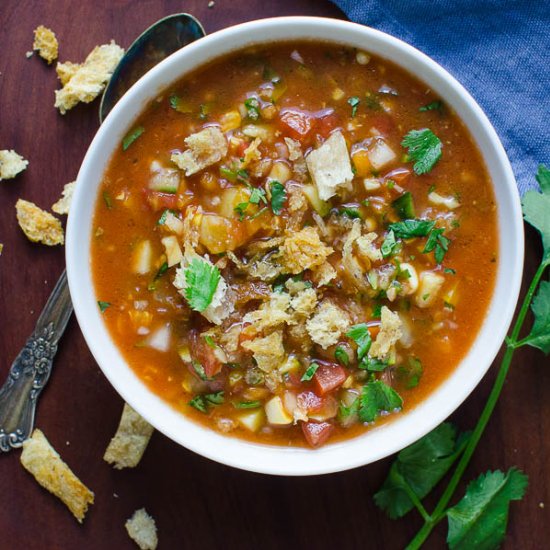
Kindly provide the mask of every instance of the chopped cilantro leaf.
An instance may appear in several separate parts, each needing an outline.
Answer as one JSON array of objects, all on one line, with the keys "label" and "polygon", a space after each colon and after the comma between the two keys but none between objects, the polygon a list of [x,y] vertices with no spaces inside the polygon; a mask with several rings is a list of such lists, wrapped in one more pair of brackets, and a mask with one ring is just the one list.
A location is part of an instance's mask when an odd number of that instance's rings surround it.
[{"label": "chopped cilantro leaf", "polygon": [[219,170],[220,174],[220,176],[232,182],[236,181],[237,177],[237,175],[236,171],[234,171],[222,166]]},{"label": "chopped cilantro leaf", "polygon": [[368,325],[364,323],[363,323],[352,326],[346,334],[346,336],[354,341],[358,345],[357,354],[358,360],[361,362],[365,357],[370,349],[372,343],[372,339],[370,333]]},{"label": "chopped cilantro leaf", "polygon": [[413,169],[417,175],[422,175],[432,170],[441,157],[442,151],[442,143],[436,135],[430,130],[425,128],[418,130],[411,130],[404,138],[402,142],[403,147],[408,148],[408,157],[415,162]]},{"label": "chopped cilantro leaf", "polygon": [[207,405],[202,395],[198,395],[191,399],[188,404],[199,411],[206,414],[208,409],[207,410]]},{"label": "chopped cilantro leaf", "polygon": [[363,217],[359,209],[358,208],[348,207],[344,207],[339,210],[339,214],[347,217],[351,219],[362,219]]},{"label": "chopped cilantro leaf", "polygon": [[424,498],[435,486],[449,470],[462,451],[467,442],[468,435],[464,434],[458,437],[456,428],[451,423],[443,423],[416,442],[401,451],[392,465],[388,476],[381,488],[374,496],[377,506],[386,512],[391,519],[401,517],[413,509],[414,505],[409,496],[408,491],[412,491],[419,499]]},{"label": "chopped cilantro leaf", "polygon": [[445,268],[444,271],[447,274],[456,275],[456,270],[455,270],[451,268]]},{"label": "chopped cilantro leaf", "polygon": [[253,188],[249,191],[251,191],[249,201],[252,204],[256,204],[256,205],[260,203],[260,201],[264,203],[265,204],[267,204],[266,194],[265,190],[264,190],[260,188]]},{"label": "chopped cilantro leaf", "polygon": [[507,472],[489,471],[468,484],[464,498],[446,512],[449,525],[447,542],[451,550],[474,548],[481,550],[497,549],[501,544],[504,538],[508,521],[508,514],[511,501],[523,499],[528,483],[528,477],[522,472],[514,467]]},{"label": "chopped cilantro leaf", "polygon": [[111,305],[111,303],[104,301],[98,301],[97,303],[99,307],[101,313],[104,313]]},{"label": "chopped cilantro leaf", "polygon": [[212,379],[208,377],[204,368],[198,361],[192,361],[192,366],[194,370],[202,381],[209,381]]},{"label": "chopped cilantro leaf", "polygon": [[403,239],[407,239],[417,237],[424,237],[428,235],[435,225],[434,221],[422,219],[408,219],[401,222],[397,222],[389,225],[388,229],[393,231],[396,237]]},{"label": "chopped cilantro leaf", "polygon": [[436,229],[434,227],[430,233],[427,241],[423,250],[423,253],[429,253],[434,251],[435,260],[439,264],[441,264],[448,249],[450,242],[448,238],[443,235],[444,231],[444,228],[440,228]]},{"label": "chopped cilantro leaf", "polygon": [[373,319],[380,319],[381,317],[381,311],[382,305],[381,303],[377,303],[374,308],[371,315]]},{"label": "chopped cilantro leaf", "polygon": [[398,380],[408,389],[411,389],[417,386],[423,373],[423,366],[421,360],[413,356],[409,356],[407,364],[399,366],[396,371]]},{"label": "chopped cilantro leaf", "polygon": [[224,391],[221,391],[213,393],[205,394],[204,397],[207,403],[211,404],[216,405],[224,403],[225,400],[224,395]]},{"label": "chopped cilantro leaf", "polygon": [[280,215],[287,197],[286,192],[284,185],[279,182],[274,180],[270,182],[271,200],[271,206],[272,212],[276,215]]},{"label": "chopped cilantro leaf", "polygon": [[347,102],[351,107],[352,108],[351,113],[351,118],[354,118],[356,114],[358,107],[360,103],[360,99],[356,96],[351,96],[353,97],[348,98]]},{"label": "chopped cilantro leaf", "polygon": [[238,213],[239,215],[239,221],[243,221],[245,216],[245,213],[248,207],[249,202],[241,202],[243,203],[239,203],[234,207],[234,211]]},{"label": "chopped cilantro leaf", "polygon": [[130,131],[123,139],[122,143],[122,147],[125,152],[134,142],[137,139],[143,134],[145,130],[143,126],[138,126]]},{"label": "chopped cilantro leaf", "polygon": [[375,380],[366,384],[363,388],[359,400],[358,416],[361,422],[372,422],[378,417],[381,412],[391,412],[402,407],[404,401],[395,390],[380,380]]},{"label": "chopped cilantro leaf", "polygon": [[365,105],[369,108],[373,110],[380,110],[382,109],[382,105],[380,103],[379,99],[375,93],[368,91],[365,95]]},{"label": "chopped cilantro leaf", "polygon": [[319,367],[319,364],[315,363],[311,363],[304,373],[302,377],[301,376],[301,381],[309,381],[312,379]]},{"label": "chopped cilantro leaf", "polygon": [[345,349],[341,346],[337,346],[334,353],[335,359],[340,363],[345,366],[349,366],[350,360],[349,356]]},{"label": "chopped cilantro leaf", "polygon": [[415,210],[413,198],[411,193],[408,191],[402,195],[392,202],[392,205],[396,212],[402,220],[410,219],[414,219],[416,215]]},{"label": "chopped cilantro leaf", "polygon": [[390,229],[386,236],[386,237],[382,244],[380,249],[383,257],[386,258],[392,255],[396,250],[399,244],[396,240],[394,230]]},{"label": "chopped cilantro leaf", "polygon": [[221,277],[219,269],[217,267],[202,259],[194,258],[185,269],[184,273],[186,285],[185,291],[185,296],[191,309],[201,312],[205,310],[210,304],[218,286]]},{"label": "chopped cilantro leaf", "polygon": [[443,102],[439,100],[437,100],[430,103],[419,108],[419,112],[423,112],[435,110],[442,110],[443,106]]},{"label": "chopped cilantro leaf", "polygon": [[261,401],[242,401],[237,403],[233,403],[234,407],[238,409],[248,409],[257,408],[261,406]]},{"label": "chopped cilantro leaf", "polygon": [[111,209],[113,206],[112,200],[110,194],[106,191],[104,191],[102,195],[104,202],[108,209]]}]

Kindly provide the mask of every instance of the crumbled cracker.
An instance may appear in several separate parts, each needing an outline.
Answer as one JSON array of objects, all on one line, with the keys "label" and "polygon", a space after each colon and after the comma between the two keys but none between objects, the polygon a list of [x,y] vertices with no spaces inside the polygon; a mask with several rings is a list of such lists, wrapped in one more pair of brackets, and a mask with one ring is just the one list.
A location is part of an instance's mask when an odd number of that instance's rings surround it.
[{"label": "crumbled cracker", "polygon": [[51,214],[44,211],[31,202],[19,199],[16,204],[16,212],[19,225],[29,240],[33,242],[40,242],[49,246],[64,244],[64,235],[62,226],[60,221]]},{"label": "crumbled cracker", "polygon": [[245,328],[245,332],[249,332],[254,333],[277,327],[289,321],[290,316],[287,310],[290,306],[290,295],[286,293],[280,293],[274,292],[269,296],[269,300],[261,304],[258,310],[253,311],[246,314],[242,320],[246,323],[250,323],[250,326]]},{"label": "crumbled cracker", "polygon": [[374,242],[378,237],[377,233],[371,232],[365,235],[358,237],[356,241],[357,249],[359,255],[365,260],[369,260],[369,262],[377,262],[382,261],[383,257],[381,252],[374,244]]},{"label": "crumbled cracker", "polygon": [[385,359],[392,348],[402,336],[402,322],[398,314],[393,312],[384,305],[381,309],[381,320],[380,331],[377,336],[375,341],[373,342],[369,351],[369,355],[374,358]]},{"label": "crumbled cracker", "polygon": [[56,213],[61,215],[68,214],[75,186],[77,181],[74,181],[69,183],[65,184],[62,195],[58,201],[52,205],[52,211]]},{"label": "crumbled cracker", "polygon": [[329,255],[333,253],[333,249],[323,243],[320,239],[317,229],[313,227],[306,227],[301,230],[293,233],[286,237],[284,242],[280,250],[281,262],[284,272],[293,274],[297,274],[307,269],[313,268],[322,264]]},{"label": "crumbled cracker", "polygon": [[[77,67],[66,64],[58,64],[57,71],[64,88],[55,91],[55,107],[59,109],[60,113],[64,114],[80,102],[87,103],[91,102],[102,92],[123,55],[125,51],[112,40],[111,43],[95,47],[88,56],[83,64]],[[69,72],[73,75],[67,80]]]},{"label": "crumbled cracker", "polygon": [[340,337],[350,326],[350,320],[348,315],[345,311],[326,299],[318,307],[314,315],[307,321],[306,326],[308,332],[312,340],[324,349],[337,343]]},{"label": "crumbled cracker", "polygon": [[50,65],[58,56],[58,42],[55,33],[50,29],[40,24],[34,31],[34,37],[33,50],[38,51],[39,56],[45,60]]},{"label": "crumbled cracker", "polygon": [[316,268],[312,273],[312,279],[314,283],[318,286],[325,286],[329,284],[332,280],[336,278],[337,273],[333,266],[327,261]]},{"label": "crumbled cracker", "polygon": [[150,424],[146,421],[125,402],[119,425],[116,433],[110,442],[105,452],[103,459],[107,462],[113,465],[114,469],[132,468],[138,465],[147,446],[154,429]]},{"label": "crumbled cracker", "polygon": [[20,460],[24,468],[32,474],[40,485],[62,500],[81,524],[89,505],[94,503],[94,495],[75,475],[50,444],[40,429],[35,429],[31,437],[24,442]]},{"label": "crumbled cracker", "polygon": [[259,369],[266,373],[266,385],[273,391],[281,381],[281,376],[277,369],[283,363],[285,356],[285,351],[283,341],[282,331],[278,330],[264,337],[246,341],[241,345],[244,349],[251,351]]},{"label": "crumbled cracker", "polygon": [[34,52],[32,51],[27,51],[25,54],[26,58],[28,59],[34,55]]},{"label": "crumbled cracker", "polygon": [[11,179],[13,178],[26,169],[29,163],[20,155],[13,150],[0,150],[0,182],[4,179]]},{"label": "crumbled cracker", "polygon": [[285,137],[284,140],[287,146],[289,153],[289,160],[291,161],[295,180],[302,182],[306,180],[308,171],[306,163],[302,151],[300,142],[287,137]]},{"label": "crumbled cracker", "polygon": [[57,63],[56,68],[56,72],[62,86],[65,86],[76,73],[82,65],[77,63],[67,62],[62,63]]},{"label": "crumbled cracker", "polygon": [[345,139],[340,131],[336,131],[318,148],[311,152],[306,158],[306,163],[313,181],[317,188],[319,196],[321,200],[327,200],[334,196],[342,188],[348,188],[353,178],[353,174],[349,155]]},{"label": "crumbled cracker", "polygon": [[126,521],[125,526],[129,536],[138,546],[142,550],[156,550],[158,543],[158,538],[156,525],[154,520],[143,508],[135,511],[131,518]]},{"label": "crumbled cracker", "polygon": [[296,323],[298,319],[308,318],[313,312],[317,304],[317,296],[316,291],[312,288],[306,288],[295,295],[290,302],[290,306],[294,311],[294,317],[291,323]]},{"label": "crumbled cracker", "polygon": [[226,138],[219,128],[215,127],[207,127],[201,131],[190,135],[184,141],[190,148],[182,153],[176,153],[172,154],[171,159],[180,169],[184,171],[186,176],[192,175],[209,166],[218,162],[227,154],[228,146]]},{"label": "crumbled cracker", "polygon": [[357,241],[361,236],[361,221],[357,219],[353,221],[351,229],[346,236],[342,250],[342,264],[346,273],[354,285],[360,290],[367,290],[369,287],[365,276],[365,272],[370,266],[370,261],[368,266],[360,263],[357,259],[354,253],[354,247]]}]

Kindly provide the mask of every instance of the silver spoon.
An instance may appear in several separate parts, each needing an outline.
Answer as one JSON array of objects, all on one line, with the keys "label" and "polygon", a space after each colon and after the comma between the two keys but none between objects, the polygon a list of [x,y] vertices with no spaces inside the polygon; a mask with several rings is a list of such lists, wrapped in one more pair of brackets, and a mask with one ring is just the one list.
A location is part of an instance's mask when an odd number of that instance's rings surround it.
[{"label": "silver spoon", "polygon": [[[19,447],[31,434],[34,424],[35,412],[38,398],[50,375],[59,340],[63,334],[73,310],[65,271],[63,271],[52,292],[37,322],[33,332],[12,364],[6,381],[0,390],[0,452],[6,452]],[[165,58],[179,49],[205,35],[202,25],[190,14],[174,14],[159,20],[140,35],[131,45],[121,60],[103,94],[100,106],[99,117],[101,123],[115,104],[124,94],[145,72]]]}]

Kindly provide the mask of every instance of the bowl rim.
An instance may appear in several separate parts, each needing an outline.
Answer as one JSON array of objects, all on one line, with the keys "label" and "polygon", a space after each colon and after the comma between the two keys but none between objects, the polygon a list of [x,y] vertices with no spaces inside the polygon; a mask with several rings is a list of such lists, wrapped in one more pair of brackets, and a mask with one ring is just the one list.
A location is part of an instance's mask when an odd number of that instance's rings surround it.
[{"label": "bowl rim", "polygon": [[[513,317],[522,279],[524,250],[523,228],[520,199],[512,169],[503,147],[492,125],[477,103],[459,82],[436,62],[412,46],[384,32],[351,22],[310,16],[293,16],[255,20],[223,29],[198,40],[166,58],[140,79],[113,108],[91,143],[80,168],[67,225],[66,256],[68,282],[76,316],[89,349],[106,377],[122,398],[159,431],[184,447],[217,462],[245,470],[276,475],[311,475],[333,473],[369,464],[399,451],[420,438],[446,419],[467,398],[485,374],[496,356]],[[92,220],[102,174],[121,138],[144,108],[144,104],[166,87],[166,82],[176,82],[186,74],[212,60],[252,44],[269,43],[302,39],[355,45],[389,60],[408,71],[420,70],[423,74],[417,77],[439,92],[446,91],[444,98],[457,112],[473,138],[491,175],[497,207],[499,243],[498,266],[494,290],[484,321],[469,351],[450,375],[419,404],[399,417],[356,437],[330,444],[318,449],[290,448],[256,443],[221,434],[212,429],[204,427],[177,411],[146,387],[126,362],[111,338],[97,308],[97,299],[91,278],[90,251]],[[508,238],[505,249],[503,245],[504,233]]]}]

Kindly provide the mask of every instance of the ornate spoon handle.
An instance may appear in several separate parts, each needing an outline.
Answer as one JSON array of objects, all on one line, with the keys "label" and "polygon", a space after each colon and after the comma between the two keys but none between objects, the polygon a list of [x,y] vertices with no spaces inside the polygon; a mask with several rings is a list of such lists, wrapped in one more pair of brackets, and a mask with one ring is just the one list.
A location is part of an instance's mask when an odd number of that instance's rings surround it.
[{"label": "ornate spoon handle", "polygon": [[67,282],[66,272],[64,271],[51,294],[38,320],[34,331],[12,364],[7,380],[0,390],[0,452],[7,452],[22,445],[23,441],[29,437],[33,427],[37,398],[49,378],[58,342],[64,331],[73,310]]}]

